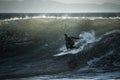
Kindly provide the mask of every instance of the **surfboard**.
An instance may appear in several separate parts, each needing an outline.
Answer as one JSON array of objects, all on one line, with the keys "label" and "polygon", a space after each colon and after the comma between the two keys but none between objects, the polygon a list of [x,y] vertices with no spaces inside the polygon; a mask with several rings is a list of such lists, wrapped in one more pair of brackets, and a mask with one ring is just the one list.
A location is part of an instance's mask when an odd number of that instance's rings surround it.
[{"label": "surfboard", "polygon": [[61,52],[57,54],[53,55],[56,56],[62,56],[63,55],[70,54],[70,51],[72,50],[66,50],[68,51]]},{"label": "surfboard", "polygon": [[80,50],[81,41],[79,40],[77,41],[76,41],[74,46],[76,46],[76,48],[70,49],[66,49],[59,53],[52,56],[61,56],[69,54],[75,54],[79,52]]},{"label": "surfboard", "polygon": [[80,49],[75,49],[77,48],[73,49],[69,49],[67,50],[54,55],[52,56],[61,56],[69,54],[75,54],[79,52],[78,50]]},{"label": "surfboard", "polygon": [[74,46],[78,48],[76,50],[76,48],[68,50],[67,50],[65,46],[61,48],[63,49],[60,50],[61,52],[52,56],[61,56],[69,54],[76,54],[82,51],[82,49],[83,51],[85,47],[90,43],[92,43],[96,41],[94,34],[94,32],[90,33],[92,32],[85,32],[79,35],[80,39],[79,38],[76,42],[75,40],[75,45]]}]

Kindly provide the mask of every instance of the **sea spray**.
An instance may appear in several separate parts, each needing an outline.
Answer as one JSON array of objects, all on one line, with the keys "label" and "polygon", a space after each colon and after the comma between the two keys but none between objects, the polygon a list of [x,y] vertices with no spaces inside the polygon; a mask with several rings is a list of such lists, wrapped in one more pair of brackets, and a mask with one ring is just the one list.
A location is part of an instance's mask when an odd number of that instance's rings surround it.
[{"label": "sea spray", "polygon": [[[81,32],[81,34],[79,36],[80,39],[79,40],[75,42],[75,46],[80,47],[78,49],[74,49],[70,52],[73,54],[77,54],[79,52],[83,51],[88,44],[96,42],[95,41],[95,31],[94,30],[90,30],[92,31],[84,32],[85,31]],[[59,50],[63,52],[67,51],[66,47],[65,46],[64,44]]]}]

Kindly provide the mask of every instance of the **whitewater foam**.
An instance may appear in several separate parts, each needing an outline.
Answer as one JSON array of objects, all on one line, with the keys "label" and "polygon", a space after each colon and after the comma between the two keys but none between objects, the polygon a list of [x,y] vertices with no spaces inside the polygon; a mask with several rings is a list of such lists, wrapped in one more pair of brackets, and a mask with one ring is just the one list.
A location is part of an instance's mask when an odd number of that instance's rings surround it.
[{"label": "whitewater foam", "polygon": [[[76,46],[80,47],[78,49],[74,49],[70,51],[72,54],[77,54],[79,52],[83,51],[88,44],[93,43],[94,43],[96,39],[95,38],[95,32],[96,31],[92,30],[88,32],[82,32],[79,36],[80,40],[79,40],[75,42],[75,46]],[[64,44],[59,50],[63,52],[65,52],[67,50]]]},{"label": "whitewater foam", "polygon": [[72,17],[67,15],[66,17],[66,15],[60,16],[53,16],[41,15],[37,15],[39,16],[34,16],[30,17],[32,16],[19,17],[15,17],[8,19],[0,20],[3,21],[8,21],[21,20],[31,19],[35,19],[44,18],[42,19],[48,18],[55,19],[53,18],[58,19],[88,19],[92,20],[99,19],[120,19],[120,17]]},{"label": "whitewater foam", "polygon": [[[94,75],[94,79],[98,80],[101,79],[99,80],[103,79],[101,80],[105,79],[103,80],[109,79],[114,80],[112,79],[116,80],[119,80],[120,76],[120,72],[118,71],[115,72],[103,73],[99,75],[95,76]],[[118,78],[119,79],[117,79],[117,78]]]},{"label": "whitewater foam", "polygon": [[[114,71],[116,72],[101,73],[92,73],[90,74],[89,72],[87,76],[85,75],[80,76],[76,78],[73,77],[73,78],[66,77],[68,78],[64,77],[63,78],[55,75],[51,76],[50,75],[38,76],[26,78],[20,78],[19,80],[109,80],[107,79],[112,80],[119,80],[119,76],[120,72],[118,71]],[[8,80],[16,80],[18,79],[5,79]],[[76,76],[77,76],[77,75],[76,74]]]},{"label": "whitewater foam", "polygon": [[120,33],[120,30],[113,30],[109,32],[107,32],[98,38],[97,37],[96,42],[99,41],[105,36],[118,32]]}]

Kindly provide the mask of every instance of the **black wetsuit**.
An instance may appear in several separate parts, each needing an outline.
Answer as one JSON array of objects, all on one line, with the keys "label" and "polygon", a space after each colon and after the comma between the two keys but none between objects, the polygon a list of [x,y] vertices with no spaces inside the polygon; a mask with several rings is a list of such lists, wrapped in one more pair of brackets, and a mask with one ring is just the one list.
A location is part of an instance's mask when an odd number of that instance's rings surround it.
[{"label": "black wetsuit", "polygon": [[65,37],[66,44],[66,48],[69,49],[77,48],[74,46],[75,43],[73,39],[78,39],[80,38],[71,37],[67,37],[69,36]]}]

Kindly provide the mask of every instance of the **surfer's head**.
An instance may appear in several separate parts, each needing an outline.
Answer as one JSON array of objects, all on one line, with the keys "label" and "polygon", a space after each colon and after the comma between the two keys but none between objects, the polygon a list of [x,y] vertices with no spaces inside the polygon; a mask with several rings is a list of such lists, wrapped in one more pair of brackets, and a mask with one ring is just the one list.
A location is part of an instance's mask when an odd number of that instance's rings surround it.
[{"label": "surfer's head", "polygon": [[66,34],[63,35],[66,37],[68,37],[68,35]]}]

